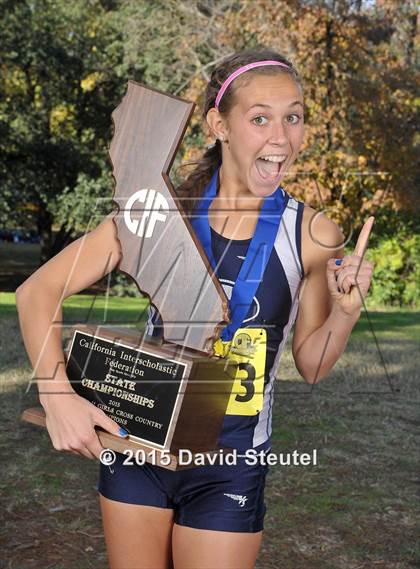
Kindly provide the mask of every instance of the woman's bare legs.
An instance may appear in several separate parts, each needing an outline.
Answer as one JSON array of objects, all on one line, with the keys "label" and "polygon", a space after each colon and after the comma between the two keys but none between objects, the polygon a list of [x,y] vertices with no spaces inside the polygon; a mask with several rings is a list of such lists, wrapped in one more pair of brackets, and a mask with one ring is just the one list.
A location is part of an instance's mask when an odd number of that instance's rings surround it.
[{"label": "woman's bare legs", "polygon": [[100,495],[100,501],[110,569],[253,569],[261,544],[263,532],[247,533],[206,530],[197,529],[179,525],[173,522],[173,510],[156,507],[127,504],[107,499]]},{"label": "woman's bare legs", "polygon": [[173,524],[173,510],[163,508],[122,503],[108,499],[100,495],[100,502],[110,569],[172,569],[171,539]]},{"label": "woman's bare legs", "polygon": [[206,530],[201,530],[179,525],[175,523],[173,527],[172,538],[172,545],[174,569],[253,569],[262,540],[262,531],[254,533],[246,533]]}]

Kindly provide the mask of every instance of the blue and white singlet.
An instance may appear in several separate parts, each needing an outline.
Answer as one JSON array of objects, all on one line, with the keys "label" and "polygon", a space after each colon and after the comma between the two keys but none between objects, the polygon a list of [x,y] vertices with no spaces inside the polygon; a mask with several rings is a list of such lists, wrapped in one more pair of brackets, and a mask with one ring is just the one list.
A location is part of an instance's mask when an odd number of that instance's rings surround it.
[{"label": "blue and white singlet", "polygon": [[[281,220],[271,255],[261,282],[254,297],[247,316],[240,327],[252,327],[265,328],[267,333],[267,348],[265,372],[263,409],[255,416],[225,415],[223,426],[219,442],[219,446],[235,448],[242,452],[250,448],[269,449],[272,429],[272,413],[274,397],[274,383],[277,370],[288,336],[297,316],[299,291],[304,275],[301,254],[301,231],[304,203],[296,200],[286,192],[289,199]],[[217,275],[229,299],[251,239],[233,240],[224,237],[211,229],[213,255],[218,265]],[[146,326],[146,335],[157,337],[161,335],[162,322],[156,309],[150,304],[148,311],[148,320]]]}]

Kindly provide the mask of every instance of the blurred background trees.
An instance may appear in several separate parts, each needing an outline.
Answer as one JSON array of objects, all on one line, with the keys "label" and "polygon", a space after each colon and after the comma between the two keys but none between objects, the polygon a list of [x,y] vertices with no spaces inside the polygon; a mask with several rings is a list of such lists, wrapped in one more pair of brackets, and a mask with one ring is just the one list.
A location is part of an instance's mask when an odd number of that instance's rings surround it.
[{"label": "blurred background trees", "polygon": [[[110,136],[110,105],[124,90],[124,82],[112,70],[122,57],[121,46],[117,47],[118,31],[112,24],[112,10],[102,7],[100,3],[36,0],[34,1],[2,2],[0,25],[1,48],[0,162],[2,210],[0,214],[0,223],[34,224],[41,238],[41,262],[46,260],[66,244],[73,232],[82,230],[93,198],[109,193],[111,179],[107,173],[109,166],[105,166],[106,146]],[[72,205],[77,206],[76,215],[71,214]]]},{"label": "blurred background trees", "polygon": [[289,192],[315,208],[323,210],[342,226],[350,250],[365,218],[372,214],[376,217],[369,253],[382,264],[372,286],[372,296],[382,303],[414,304],[418,301],[419,231],[418,187],[419,157],[419,135],[416,128],[419,121],[417,4],[411,0],[237,0],[73,1],[55,0],[0,0],[0,151],[1,197],[0,227],[34,227],[41,238],[41,263],[86,229],[95,210],[99,215],[111,210],[112,178],[106,150],[112,136],[111,113],[125,92],[128,78],[195,101],[197,108],[171,173],[175,186],[184,172],[176,167],[198,157],[211,139],[201,119],[202,93],[214,65],[230,53],[245,48],[270,45],[291,59],[301,75],[304,89],[306,133],[300,157],[283,183]]}]

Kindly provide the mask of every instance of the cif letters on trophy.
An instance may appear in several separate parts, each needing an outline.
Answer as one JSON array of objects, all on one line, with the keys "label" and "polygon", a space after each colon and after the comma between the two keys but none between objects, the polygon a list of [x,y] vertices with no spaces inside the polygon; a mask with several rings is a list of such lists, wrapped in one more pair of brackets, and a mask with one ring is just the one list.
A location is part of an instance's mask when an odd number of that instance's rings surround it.
[{"label": "cif letters on trophy", "polygon": [[[228,321],[228,300],[189,221],[184,215],[168,174],[194,109],[193,103],[129,81],[128,89],[122,101],[112,114],[115,127],[110,152],[115,182],[114,200],[119,207],[113,218],[116,234],[121,247],[121,257],[118,268],[135,281],[141,293],[146,294],[159,313],[163,322],[163,338],[159,340],[131,329],[110,327],[105,324],[82,324],[74,326],[66,352],[66,372],[74,390],[100,408],[129,433],[128,439],[119,438],[99,429],[97,433],[103,446],[119,452],[142,449],[147,460],[173,470],[187,467],[179,464],[179,450],[186,449],[193,453],[221,452],[217,444],[232,388],[235,373],[230,368],[234,363],[213,355],[213,346],[222,325]],[[40,408],[24,410],[22,419],[45,427],[45,415]],[[163,453],[170,458],[170,463],[161,459]]]}]

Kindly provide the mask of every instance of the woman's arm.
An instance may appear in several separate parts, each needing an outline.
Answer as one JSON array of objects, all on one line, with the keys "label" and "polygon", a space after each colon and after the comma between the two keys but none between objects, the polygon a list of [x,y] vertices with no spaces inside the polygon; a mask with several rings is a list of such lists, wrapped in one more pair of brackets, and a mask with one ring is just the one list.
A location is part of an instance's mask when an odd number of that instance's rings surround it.
[{"label": "woman's arm", "polygon": [[47,427],[54,446],[58,450],[71,450],[89,457],[99,456],[102,448],[94,429],[96,424],[115,434],[119,433],[119,426],[99,409],[75,393],[66,375],[62,345],[62,303],[64,299],[84,289],[97,281],[112,270],[118,264],[121,253],[111,213],[96,229],[76,240],[33,273],[16,291],[16,301],[22,336],[38,385],[40,401],[46,412]]},{"label": "woman's arm", "polygon": [[[360,291],[364,297],[369,287],[374,264],[362,260],[358,255],[343,256],[344,250],[341,245],[344,240],[342,232],[336,224],[324,216],[318,216],[316,238],[308,240],[310,249],[309,256],[311,260],[307,273],[302,285],[292,347],[292,351],[297,369],[308,383],[315,383],[327,376],[345,349],[352,330],[359,318],[361,311]],[[341,265],[335,265],[335,259],[344,259]],[[354,286],[356,273],[359,287]],[[337,282],[335,274],[339,275]],[[324,243],[323,247],[318,243]]]}]

